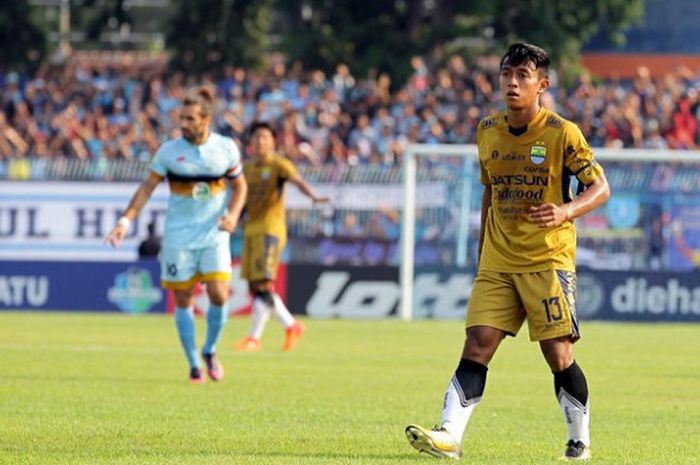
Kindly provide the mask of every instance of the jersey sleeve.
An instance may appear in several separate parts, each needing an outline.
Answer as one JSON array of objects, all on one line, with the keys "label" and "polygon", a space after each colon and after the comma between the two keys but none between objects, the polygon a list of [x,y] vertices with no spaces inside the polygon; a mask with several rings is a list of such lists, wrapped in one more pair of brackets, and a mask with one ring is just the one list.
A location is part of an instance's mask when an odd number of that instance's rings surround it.
[{"label": "jersey sleeve", "polygon": [[280,178],[286,180],[293,178],[298,176],[298,172],[295,166],[290,160],[280,157],[278,160],[278,167]]},{"label": "jersey sleeve", "polygon": [[233,179],[237,178],[243,174],[243,165],[241,161],[241,155],[237,145],[232,139],[228,139],[229,166],[226,173],[226,177],[229,179]]},{"label": "jersey sleeve", "polygon": [[565,166],[579,181],[585,185],[589,185],[597,179],[603,174],[603,168],[596,162],[593,152],[584,137],[578,126],[572,123],[567,123],[564,128],[564,152]]},{"label": "jersey sleeve", "polygon": [[150,170],[162,178],[166,178],[168,170],[167,168],[166,157],[167,150],[164,143],[158,149],[152,159],[150,165]]},{"label": "jersey sleeve", "polygon": [[480,181],[482,185],[487,186],[491,184],[485,165],[481,156],[481,152],[482,148],[481,143],[483,136],[482,131],[483,119],[477,127],[476,139],[477,147],[477,154],[479,158],[480,176]]}]

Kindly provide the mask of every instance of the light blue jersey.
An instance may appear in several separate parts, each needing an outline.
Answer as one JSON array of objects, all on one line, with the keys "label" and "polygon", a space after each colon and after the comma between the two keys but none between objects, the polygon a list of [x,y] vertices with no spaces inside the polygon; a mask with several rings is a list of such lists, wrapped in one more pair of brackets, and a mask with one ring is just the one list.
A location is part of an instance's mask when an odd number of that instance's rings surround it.
[{"label": "light blue jersey", "polygon": [[218,228],[218,220],[225,212],[230,192],[227,181],[242,175],[241,155],[237,147],[231,139],[212,132],[203,145],[194,145],[182,137],[163,143],[151,161],[151,170],[158,175],[169,180],[170,194],[163,238],[163,247],[174,249],[201,249],[229,242],[229,233]]}]

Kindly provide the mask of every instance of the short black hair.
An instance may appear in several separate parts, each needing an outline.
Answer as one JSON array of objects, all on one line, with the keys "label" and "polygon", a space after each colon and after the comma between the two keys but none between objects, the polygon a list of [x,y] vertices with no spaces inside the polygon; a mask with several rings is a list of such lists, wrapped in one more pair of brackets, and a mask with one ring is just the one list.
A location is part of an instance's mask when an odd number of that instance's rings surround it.
[{"label": "short black hair", "polygon": [[255,132],[260,129],[265,129],[271,132],[273,138],[276,138],[276,131],[270,123],[263,121],[255,121],[250,125],[248,132],[248,138],[252,137]]},{"label": "short black hair", "polygon": [[546,76],[550,65],[550,58],[545,50],[535,45],[527,43],[515,43],[510,46],[508,50],[502,58],[500,62],[500,68],[502,69],[507,60],[509,66],[518,66],[526,62],[531,61],[540,72]]}]

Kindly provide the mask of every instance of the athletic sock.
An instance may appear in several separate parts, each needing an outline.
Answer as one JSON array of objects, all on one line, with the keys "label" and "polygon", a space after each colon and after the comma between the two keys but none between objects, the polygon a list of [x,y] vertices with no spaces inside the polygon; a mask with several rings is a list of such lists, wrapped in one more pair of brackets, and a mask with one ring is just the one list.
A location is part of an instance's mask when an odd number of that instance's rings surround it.
[{"label": "athletic sock", "polygon": [[190,368],[200,368],[200,363],[198,355],[195,337],[195,327],[194,314],[192,308],[184,308],[176,307],[175,312],[175,321],[182,347],[189,364]]},{"label": "athletic sock", "polygon": [[289,311],[279,295],[275,292],[271,292],[273,300],[273,309],[277,317],[284,327],[288,328],[297,322]]},{"label": "athletic sock", "polygon": [[459,444],[460,443],[471,415],[481,399],[484,390],[488,368],[484,365],[467,359],[461,359],[457,369],[449,384],[445,395],[442,413],[441,424]]},{"label": "athletic sock", "polygon": [[251,325],[248,337],[253,339],[260,340],[264,331],[272,310],[271,305],[268,304],[263,297],[256,295],[253,301],[252,310],[252,316]]},{"label": "athletic sock", "polygon": [[226,304],[222,306],[210,305],[207,314],[207,336],[206,341],[203,347],[202,352],[206,354],[213,354],[216,350],[215,346],[218,341],[227,322],[228,318],[227,311],[225,311]]},{"label": "athletic sock", "polygon": [[590,446],[590,433],[589,429],[590,417],[590,409],[587,382],[583,372],[575,360],[574,363],[566,369],[560,372],[554,373],[555,392],[567,425],[569,439],[583,442],[586,446]]}]

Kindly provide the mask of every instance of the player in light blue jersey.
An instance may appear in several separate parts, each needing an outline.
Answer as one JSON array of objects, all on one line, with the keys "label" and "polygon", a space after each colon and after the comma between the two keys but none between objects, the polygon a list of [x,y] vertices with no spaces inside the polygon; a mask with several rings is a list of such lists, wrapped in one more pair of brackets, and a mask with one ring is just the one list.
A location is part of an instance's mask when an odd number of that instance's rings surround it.
[{"label": "player in light blue jersey", "polygon": [[175,319],[180,339],[190,366],[190,382],[201,384],[204,380],[196,345],[193,306],[193,286],[198,281],[206,283],[207,293],[211,304],[207,312],[207,337],[201,352],[210,378],[216,382],[224,376],[223,367],[216,355],[216,345],[227,320],[226,302],[228,297],[231,270],[230,235],[236,228],[247,193],[247,185],[243,174],[239,150],[232,140],[209,131],[214,107],[214,96],[207,88],[201,87],[188,92],[179,115],[182,137],[163,143],[152,159],[150,175],[138,188],[115,228],[108,235],[105,240],[114,247],[118,246],[125,236],[133,219],[138,215],[160,182],[167,178],[170,189],[170,194],[160,257],[162,286],[174,290],[176,304]]}]

